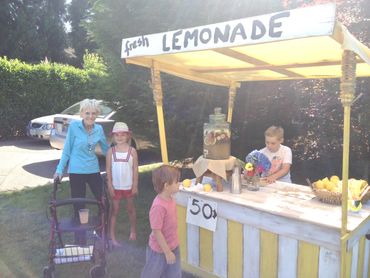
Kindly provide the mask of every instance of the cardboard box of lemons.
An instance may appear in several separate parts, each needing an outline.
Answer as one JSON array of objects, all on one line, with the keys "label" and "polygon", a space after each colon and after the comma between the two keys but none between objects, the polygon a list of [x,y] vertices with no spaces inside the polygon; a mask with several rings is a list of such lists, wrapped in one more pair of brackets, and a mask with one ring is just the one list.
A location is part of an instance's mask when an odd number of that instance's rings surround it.
[{"label": "cardboard box of lemons", "polygon": [[184,179],[182,183],[183,185],[183,187],[188,188],[192,185],[192,181],[189,179]]},{"label": "cardboard box of lemons", "polygon": [[212,191],[212,187],[211,184],[208,183],[203,185],[203,190],[206,192],[211,192]]}]

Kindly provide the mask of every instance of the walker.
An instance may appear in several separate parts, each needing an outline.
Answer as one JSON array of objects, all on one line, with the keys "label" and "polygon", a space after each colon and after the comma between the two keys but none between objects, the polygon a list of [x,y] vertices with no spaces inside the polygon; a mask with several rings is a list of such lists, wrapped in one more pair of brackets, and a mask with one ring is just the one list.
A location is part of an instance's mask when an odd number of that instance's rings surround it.
[{"label": "walker", "polygon": [[[48,265],[43,268],[43,278],[49,278],[54,277],[55,271],[55,266],[59,264],[63,264],[87,262],[92,262],[93,266],[90,269],[90,277],[95,278],[100,277],[104,277],[106,273],[106,250],[109,247],[106,235],[108,225],[109,203],[106,195],[105,184],[103,187],[102,199],[98,201],[93,199],[81,198],[75,198],[60,200],[56,200],[56,194],[60,180],[55,178],[54,183],[53,191],[50,198],[47,214],[50,224],[50,237],[49,246]],[[68,206],[72,207],[76,204],[88,205],[90,213],[87,223],[81,224],[80,219],[75,217],[63,217],[61,208]],[[86,233],[86,244],[70,244],[66,243],[73,237],[74,232],[79,232]]]}]

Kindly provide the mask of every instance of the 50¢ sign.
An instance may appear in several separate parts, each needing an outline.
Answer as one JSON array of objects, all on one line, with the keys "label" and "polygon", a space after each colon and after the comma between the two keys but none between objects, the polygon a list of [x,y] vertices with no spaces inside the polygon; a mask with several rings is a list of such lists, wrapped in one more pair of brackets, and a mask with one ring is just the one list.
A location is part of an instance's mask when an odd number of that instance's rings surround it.
[{"label": "50\u00a2 sign", "polygon": [[187,209],[187,214],[186,221],[187,223],[202,227],[206,229],[210,230],[214,232],[216,230],[217,216],[217,203],[208,200],[204,200],[198,197],[194,197],[190,196],[188,200]]}]

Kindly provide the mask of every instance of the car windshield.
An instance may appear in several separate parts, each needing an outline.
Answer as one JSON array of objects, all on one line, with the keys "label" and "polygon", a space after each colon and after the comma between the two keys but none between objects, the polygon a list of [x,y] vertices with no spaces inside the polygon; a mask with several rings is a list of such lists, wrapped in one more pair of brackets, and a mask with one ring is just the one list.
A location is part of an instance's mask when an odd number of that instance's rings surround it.
[{"label": "car windshield", "polygon": [[[81,113],[79,112],[80,106],[80,102],[69,107],[63,111],[62,112],[61,114],[74,115],[78,115]],[[106,104],[108,103],[102,102],[100,104],[101,112],[98,117],[99,118],[104,118],[108,115],[114,110]]]}]

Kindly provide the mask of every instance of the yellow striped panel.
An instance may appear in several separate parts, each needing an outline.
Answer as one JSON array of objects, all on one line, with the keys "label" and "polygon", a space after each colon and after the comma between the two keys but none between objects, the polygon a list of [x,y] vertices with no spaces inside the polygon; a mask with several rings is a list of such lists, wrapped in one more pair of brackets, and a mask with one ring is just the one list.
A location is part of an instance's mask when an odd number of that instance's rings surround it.
[{"label": "yellow striped panel", "polygon": [[364,278],[362,277],[364,266],[364,261],[365,243],[365,238],[363,235],[359,241],[358,259],[357,273],[357,277],[360,278]]},{"label": "yellow striped panel", "polygon": [[367,275],[368,277],[366,278],[370,278],[370,255],[369,253],[368,260],[367,265],[368,263]]},{"label": "yellow striped panel", "polygon": [[345,260],[346,264],[346,272],[344,277],[351,277],[351,273],[352,257],[352,248],[350,251],[346,252],[346,256]]},{"label": "yellow striped panel", "polygon": [[[227,238],[228,248],[227,252],[228,256],[228,277],[237,278],[241,278],[243,274],[243,264],[242,266],[243,260],[243,224],[229,220],[228,221],[228,225],[227,229],[228,231]],[[223,240],[222,238],[218,240]]]},{"label": "yellow striped panel", "polygon": [[260,230],[260,277],[266,278],[273,277],[273,278],[277,277],[278,255],[278,236],[275,234],[264,230]]},{"label": "yellow striped panel", "polygon": [[[367,264],[368,264],[367,275],[368,277],[366,278],[370,278],[370,255],[369,253]],[[365,244],[365,246],[367,246],[366,242]],[[367,243],[369,241],[366,240]]]},{"label": "yellow striped panel", "polygon": [[178,233],[180,244],[180,252],[181,260],[185,262],[186,260],[187,262],[187,233],[186,214],[186,207],[184,207],[177,205],[178,225]]},{"label": "yellow striped panel", "polygon": [[213,271],[213,232],[203,228],[200,228],[199,232],[200,252],[200,267],[205,270],[211,272]]},{"label": "yellow striped panel", "polygon": [[318,277],[319,257],[319,246],[305,242],[301,241],[299,242],[298,259],[298,278],[307,278]]}]

